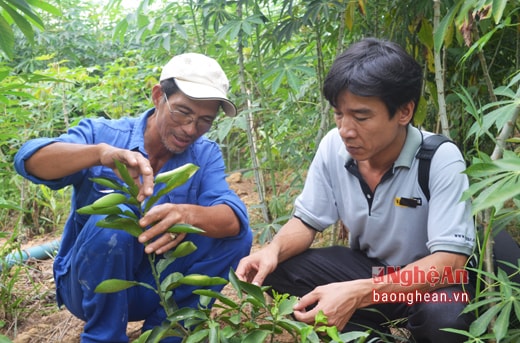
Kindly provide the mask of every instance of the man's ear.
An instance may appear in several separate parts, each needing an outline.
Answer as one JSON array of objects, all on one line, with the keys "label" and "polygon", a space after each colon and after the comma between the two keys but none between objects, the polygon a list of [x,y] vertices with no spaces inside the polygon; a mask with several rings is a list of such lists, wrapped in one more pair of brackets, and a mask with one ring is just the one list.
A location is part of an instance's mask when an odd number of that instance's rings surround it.
[{"label": "man's ear", "polygon": [[397,114],[399,117],[399,123],[402,125],[408,125],[411,121],[414,115],[415,103],[412,101],[409,102],[403,105],[397,110]]},{"label": "man's ear", "polygon": [[158,84],[156,84],[152,89],[152,94],[151,92],[152,97],[152,101],[154,105],[155,109],[156,108],[158,107],[161,100],[162,98],[163,100],[163,92],[162,87]]}]

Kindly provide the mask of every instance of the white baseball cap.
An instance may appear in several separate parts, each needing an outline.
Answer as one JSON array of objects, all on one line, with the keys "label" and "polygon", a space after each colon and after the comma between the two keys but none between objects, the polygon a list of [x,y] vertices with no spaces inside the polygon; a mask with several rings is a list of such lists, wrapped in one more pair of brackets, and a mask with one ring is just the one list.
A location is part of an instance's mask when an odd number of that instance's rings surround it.
[{"label": "white baseball cap", "polygon": [[175,56],[164,66],[160,77],[160,81],[173,78],[181,91],[190,98],[208,100],[213,99],[221,101],[221,105],[225,114],[232,117],[237,114],[236,106],[227,97],[227,92],[229,88],[229,82],[223,70],[217,61],[205,55],[197,53],[187,53]]}]

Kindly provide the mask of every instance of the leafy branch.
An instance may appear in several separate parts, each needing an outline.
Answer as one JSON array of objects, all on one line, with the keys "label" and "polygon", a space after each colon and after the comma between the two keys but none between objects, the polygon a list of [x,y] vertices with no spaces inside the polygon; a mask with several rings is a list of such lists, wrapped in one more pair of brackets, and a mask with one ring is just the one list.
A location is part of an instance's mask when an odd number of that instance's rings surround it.
[{"label": "leafy branch", "polygon": [[[156,193],[141,203],[137,198],[139,189],[125,165],[115,160],[116,168],[125,184],[121,184],[116,180],[109,178],[93,178],[92,181],[110,188],[116,191],[100,198],[91,204],[77,210],[79,214],[94,215],[106,215],[96,223],[99,227],[122,230],[135,237],[139,236],[145,229],[139,225],[139,218],[145,215],[149,209],[153,207],[161,197],[189,180],[199,168],[191,163],[167,172],[158,174],[155,179],[155,184],[164,186],[158,188]],[[173,297],[174,289],[182,285],[188,285],[201,287],[226,284],[227,280],[222,278],[196,274],[187,275],[177,272],[170,274],[161,281],[161,275],[172,262],[193,252],[198,248],[190,240],[181,243],[174,249],[166,253],[163,258],[158,261],[155,253],[147,254],[156,286],[154,287],[150,284],[131,280],[109,279],[102,282],[96,287],[95,292],[102,293],[112,293],[124,290],[136,286],[142,286],[155,292],[159,297],[161,306],[165,309],[167,315],[170,319],[179,309]],[[157,342],[163,338],[171,336],[187,336],[188,330],[178,321],[166,323],[146,333],[144,342]],[[171,233],[203,233],[203,230],[187,224],[176,224],[165,231]],[[137,208],[137,214],[129,208]]]},{"label": "leafy branch", "polygon": [[[232,269],[229,274],[229,280],[239,297],[237,301],[213,290],[202,287],[228,284],[227,279],[199,274],[184,275],[179,272],[174,272],[161,279],[161,274],[177,259],[194,252],[197,248],[192,241],[184,241],[175,248],[164,254],[163,258],[157,260],[156,254],[147,254],[156,286],[132,280],[109,279],[102,282],[96,287],[95,292],[102,293],[112,293],[125,290],[135,286],[140,286],[151,290],[159,296],[160,302],[166,313],[166,319],[162,324],[145,332],[134,342],[139,343],[158,342],[164,338],[174,336],[183,338],[185,343],[209,342],[252,343],[268,341],[273,342],[276,335],[287,332],[298,342],[318,343],[324,341],[347,342],[364,339],[368,334],[361,332],[340,333],[336,327],[326,326],[327,319],[321,312],[316,318],[313,326],[289,318],[298,299],[293,296],[272,292],[273,298],[271,302],[266,295],[269,287],[261,287],[239,280]],[[162,196],[188,181],[198,169],[194,164],[187,164],[171,171],[159,174],[155,177],[155,184],[164,186],[156,188],[156,192],[142,203],[136,199],[140,189],[130,175],[125,165],[115,161],[118,172],[125,184],[109,178],[95,178],[91,180],[115,191],[100,198],[89,205],[76,210],[81,214],[106,216],[96,223],[101,227],[122,230],[137,238],[145,229],[140,226],[138,221]],[[176,288],[183,285],[199,287],[192,292],[200,296],[199,308],[179,308],[174,299],[174,292]],[[194,233],[199,234],[205,231],[187,224],[176,224],[166,231],[173,233]],[[219,301],[215,306],[220,312],[216,315],[212,313],[210,303],[214,300]],[[138,208],[134,212],[129,208]]]}]

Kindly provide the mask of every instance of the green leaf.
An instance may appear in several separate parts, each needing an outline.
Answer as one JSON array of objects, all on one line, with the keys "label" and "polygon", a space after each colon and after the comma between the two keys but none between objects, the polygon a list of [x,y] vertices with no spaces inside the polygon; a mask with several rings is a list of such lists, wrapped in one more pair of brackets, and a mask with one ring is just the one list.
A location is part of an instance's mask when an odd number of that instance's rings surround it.
[{"label": "green leaf", "polygon": [[195,343],[202,342],[208,337],[209,333],[209,329],[201,329],[203,330],[199,330],[189,335],[186,340],[186,343]]},{"label": "green leaf", "polygon": [[240,281],[236,275],[236,274],[233,268],[231,268],[229,273],[228,274],[229,281],[235,290],[237,291],[239,298],[242,298],[243,294],[243,290],[242,290]]},{"label": "green leaf", "polygon": [[35,25],[40,29],[43,30],[44,26],[43,22],[39,16],[35,13],[28,3],[24,0],[14,0],[15,3],[16,1],[16,9],[20,11]]},{"label": "green leaf", "polygon": [[326,316],[321,309],[315,317],[315,324],[326,324],[328,321]]},{"label": "green leaf", "polygon": [[240,304],[235,303],[232,299],[227,297],[223,294],[209,289],[198,289],[193,291],[193,293],[198,295],[205,296],[217,299],[217,300],[226,305],[230,308],[233,309],[238,309],[240,306]]},{"label": "green leaf", "polygon": [[492,163],[489,163],[484,162],[480,163],[475,163],[471,165],[466,169],[465,173],[473,177],[478,178],[487,177],[487,176],[496,174],[502,171],[496,164]]},{"label": "green leaf", "polygon": [[493,185],[496,181],[501,179],[503,177],[500,175],[495,175],[478,182],[473,182],[467,190],[465,190],[462,196],[462,200],[467,200],[474,196],[476,194],[486,189],[491,185]]},{"label": "green leaf", "polygon": [[474,213],[489,207],[494,207],[498,210],[501,209],[506,201],[520,194],[520,187],[518,186],[520,183],[520,174],[513,173],[515,174],[510,174],[505,178],[492,185],[477,196],[473,202],[473,209]]},{"label": "green leaf", "polygon": [[186,256],[197,250],[197,247],[193,242],[189,241],[185,241],[180,244],[171,252],[171,256],[175,258],[178,258]]},{"label": "green leaf", "polygon": [[184,307],[186,308],[181,308],[175,311],[167,317],[167,320],[173,323],[178,323],[176,322],[184,321],[191,318],[204,319],[202,320],[207,319],[206,315],[203,311],[188,307]]},{"label": "green leaf", "polygon": [[294,332],[294,331],[298,332],[302,326],[307,325],[303,323],[295,321],[290,319],[282,318],[277,323],[280,327],[284,329],[288,332]]},{"label": "green leaf", "polygon": [[98,293],[112,293],[127,289],[138,285],[144,285],[136,281],[131,281],[116,279],[110,279],[102,282],[95,288],[95,292]]},{"label": "green leaf", "polygon": [[212,286],[217,285],[223,285],[229,282],[225,279],[220,277],[213,277],[201,274],[192,274],[185,276],[179,280],[179,283],[187,285],[202,287]]},{"label": "green leaf", "polygon": [[266,300],[265,298],[263,289],[260,287],[247,282],[242,281],[237,279],[235,282],[238,284],[239,288],[250,296],[254,299],[257,306],[262,307],[266,307]]},{"label": "green leaf", "polygon": [[196,227],[189,224],[182,223],[178,223],[167,229],[167,232],[172,233],[186,233],[203,234],[205,231],[202,229]]},{"label": "green leaf", "polygon": [[159,274],[163,272],[167,267],[177,259],[185,256],[197,250],[196,246],[193,242],[189,241],[185,241],[180,243],[176,248],[165,253],[163,259],[159,260],[156,267]]},{"label": "green leaf", "polygon": [[501,159],[495,160],[494,163],[501,171],[506,172],[513,172],[520,173],[520,158],[518,158],[515,154],[513,158],[513,156],[508,156],[508,158],[505,157]]},{"label": "green leaf", "polygon": [[0,0],[0,5],[13,20],[16,25],[22,32],[31,44],[34,42],[34,32],[32,27],[28,20],[18,13],[17,11],[7,4],[1,1]]},{"label": "green leaf", "polygon": [[147,330],[140,335],[137,340],[133,340],[132,343],[144,343],[149,342],[148,339],[152,331],[153,330]]},{"label": "green leaf", "polygon": [[450,25],[454,25],[454,18],[458,11],[462,3],[460,0],[457,5],[452,7],[447,15],[442,19],[437,28],[434,32],[434,46],[435,52],[439,53],[443,45],[443,41],[444,41]]},{"label": "green leaf", "polygon": [[180,175],[190,175],[186,178],[188,179],[200,168],[195,165],[190,163],[188,163],[184,165],[169,171],[157,174],[155,178],[155,183],[168,183],[171,179],[179,176]]},{"label": "green leaf", "polygon": [[145,212],[149,210],[162,196],[168,193],[174,189],[180,186],[189,180],[199,168],[199,167],[189,163],[170,171],[156,175],[155,182],[158,183],[165,183],[165,186],[161,189],[155,194],[149,198],[145,206]]},{"label": "green leaf", "polygon": [[293,313],[293,309],[294,307],[298,301],[299,300],[295,297],[291,297],[286,299],[282,299],[278,305],[278,310],[280,315],[283,316],[288,315]]},{"label": "green leaf", "polygon": [[471,323],[469,331],[472,335],[477,336],[481,335],[486,331],[491,321],[496,315],[500,311],[501,307],[499,305],[495,305],[479,316],[476,320]]},{"label": "green leaf", "polygon": [[124,36],[128,29],[128,21],[126,18],[118,22],[113,32],[113,39],[115,40],[117,39],[120,43],[124,42]]},{"label": "green leaf", "polygon": [[116,160],[114,160],[114,162],[119,173],[123,181],[127,184],[129,193],[134,197],[137,197],[139,190],[138,186],[130,175],[126,165]]},{"label": "green leaf", "polygon": [[502,309],[495,322],[493,327],[493,331],[495,332],[498,343],[507,335],[510,322],[514,318],[510,318],[512,306],[512,302],[507,302]]},{"label": "green leaf", "polygon": [[50,14],[54,15],[55,16],[61,16],[62,12],[56,7],[49,3],[45,1],[34,0],[30,2],[33,7],[39,8]]},{"label": "green leaf", "polygon": [[119,214],[123,214],[123,211],[117,206],[104,207],[100,208],[96,208],[90,205],[81,208],[77,210],[77,213],[87,215],[102,215]]},{"label": "green leaf", "polygon": [[123,203],[127,201],[128,198],[123,194],[119,193],[110,193],[100,198],[93,202],[90,206],[96,209],[115,206]]},{"label": "green leaf", "polygon": [[172,259],[165,258],[161,259],[157,262],[156,267],[157,272],[159,275],[176,259]]},{"label": "green leaf", "polygon": [[342,341],[341,336],[340,338],[339,333],[337,327],[333,326],[326,326],[326,331],[328,336],[335,341],[340,342]]},{"label": "green leaf", "polygon": [[256,330],[252,332],[250,332],[244,336],[241,340],[242,343],[253,343],[264,342],[270,333],[270,331],[264,330]]},{"label": "green leaf", "polygon": [[163,321],[159,326],[155,326],[151,331],[151,332],[146,341],[148,343],[157,342],[157,343],[167,336],[168,331],[171,329],[171,323],[168,321]]},{"label": "green leaf", "polygon": [[9,338],[5,336],[0,334],[0,343],[12,343],[12,342]]},{"label": "green leaf", "polygon": [[427,18],[423,17],[421,20],[420,25],[420,30],[417,35],[420,42],[424,44],[429,50],[433,50],[434,46],[433,37],[433,27],[431,23]]},{"label": "green leaf", "polygon": [[2,51],[10,58],[12,58],[14,53],[14,44],[15,40],[14,38],[14,34],[9,24],[4,17],[0,15],[0,51]]},{"label": "green leaf", "polygon": [[78,213],[83,214],[120,214],[124,212],[116,206],[127,201],[128,199],[124,194],[118,193],[110,193],[98,199],[93,203],[89,205],[83,207],[77,210]]},{"label": "green leaf", "polygon": [[96,178],[92,178],[90,179],[91,181],[112,189],[119,191],[126,192],[126,191],[125,187],[124,187],[114,180],[104,177],[100,177]]},{"label": "green leaf", "polygon": [[513,304],[514,311],[516,318],[520,318],[520,302],[518,301],[514,301]]},{"label": "green leaf", "polygon": [[137,237],[143,232],[143,228],[138,224],[137,220],[133,218],[123,217],[119,215],[115,214],[116,215],[109,215],[103,219],[99,220],[97,223],[98,226],[108,228],[122,230],[126,232],[135,237]]},{"label": "green leaf", "polygon": [[340,342],[352,342],[359,339],[359,338],[363,338],[368,337],[369,333],[365,332],[357,331],[354,331],[350,332],[344,333],[340,335]]},{"label": "green leaf", "polygon": [[[455,329],[449,328],[441,328],[440,330],[448,332],[454,333],[471,338],[472,336],[471,334],[464,330]],[[343,335],[340,336],[343,338]],[[483,338],[482,336],[479,338]],[[464,341],[467,342],[469,341]]]},{"label": "green leaf", "polygon": [[493,0],[492,10],[492,14],[495,22],[495,24],[499,24],[502,19],[503,12],[506,7],[508,1],[506,0]]},{"label": "green leaf", "polygon": [[180,281],[184,276],[182,273],[178,272],[174,272],[166,276],[166,277],[161,283],[161,288],[164,292],[169,291],[170,291],[175,288],[177,288],[180,284],[179,280]]},{"label": "green leaf", "polygon": [[126,209],[128,210],[124,210],[122,214],[127,217],[132,218],[136,220],[137,223],[139,219],[138,217],[135,213],[130,210]]}]

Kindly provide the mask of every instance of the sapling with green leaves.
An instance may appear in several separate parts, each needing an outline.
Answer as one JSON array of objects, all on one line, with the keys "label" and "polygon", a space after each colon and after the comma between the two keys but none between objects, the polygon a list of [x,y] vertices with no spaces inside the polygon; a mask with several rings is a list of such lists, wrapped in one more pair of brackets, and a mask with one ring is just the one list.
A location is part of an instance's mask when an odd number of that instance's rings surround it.
[{"label": "sapling with green leaves", "polygon": [[[233,287],[239,296],[238,302],[220,293],[203,287],[228,284],[227,279],[199,274],[184,275],[179,272],[174,272],[162,278],[162,274],[172,262],[195,251],[197,248],[192,241],[184,241],[158,259],[155,253],[147,254],[156,286],[132,280],[111,279],[103,281],[94,290],[100,293],[113,293],[137,286],[148,288],[158,295],[167,317],[161,325],[143,333],[134,343],[158,342],[164,338],[173,336],[182,337],[185,343],[211,342],[254,343],[273,340],[275,336],[285,331],[300,342],[316,343],[322,341],[348,342],[363,338],[367,334],[358,332],[345,334],[340,334],[335,327],[326,326],[326,319],[321,312],[317,317],[315,325],[309,325],[289,318],[298,299],[287,294],[274,294],[273,302],[268,301],[265,294],[269,287],[259,287],[239,280],[231,269],[228,277]],[[124,164],[115,160],[115,165],[124,184],[109,178],[95,178],[91,180],[115,191],[76,211],[86,215],[106,215],[96,223],[100,227],[122,230],[136,238],[147,229],[139,226],[139,221],[154,205],[164,195],[188,181],[199,169],[191,163],[167,172],[158,174],[155,178],[156,189],[153,195],[141,202],[137,200],[139,190]],[[183,285],[199,287],[192,293],[200,296],[200,308],[179,308],[175,301],[174,294],[176,288]],[[174,234],[185,233],[202,234],[203,230],[187,224],[175,224],[166,231]],[[210,303],[215,300],[219,300],[221,313],[212,316]]]},{"label": "sapling with green leaves", "polygon": [[[102,177],[91,180],[115,191],[98,199],[91,204],[78,209],[78,213],[88,215],[106,215],[96,223],[99,227],[122,230],[137,238],[147,228],[142,228],[139,224],[139,220],[154,206],[161,197],[187,182],[196,173],[199,168],[193,164],[189,163],[170,171],[158,174],[155,178],[155,190],[153,195],[141,202],[137,200],[139,189],[137,184],[130,175],[126,166],[118,161],[114,161],[120,176],[125,184],[121,184],[116,180]],[[142,335],[143,342],[157,342],[161,339],[170,336],[186,337],[190,330],[183,325],[183,320],[188,317],[177,316],[179,309],[174,298],[174,289],[182,285],[202,287],[227,284],[227,280],[223,278],[197,274],[184,275],[178,272],[167,275],[161,282],[161,275],[168,266],[176,260],[191,253],[198,248],[190,241],[184,241],[175,248],[164,254],[163,258],[158,260],[155,253],[147,254],[156,286],[132,280],[110,279],[103,281],[96,287],[95,292],[102,293],[112,293],[124,290],[134,286],[141,286],[152,290],[159,296],[160,302],[166,313],[168,320],[162,325]],[[175,224],[166,231],[173,234],[186,233],[201,234],[205,231],[188,224]],[[131,207],[138,210],[132,212]]]}]

